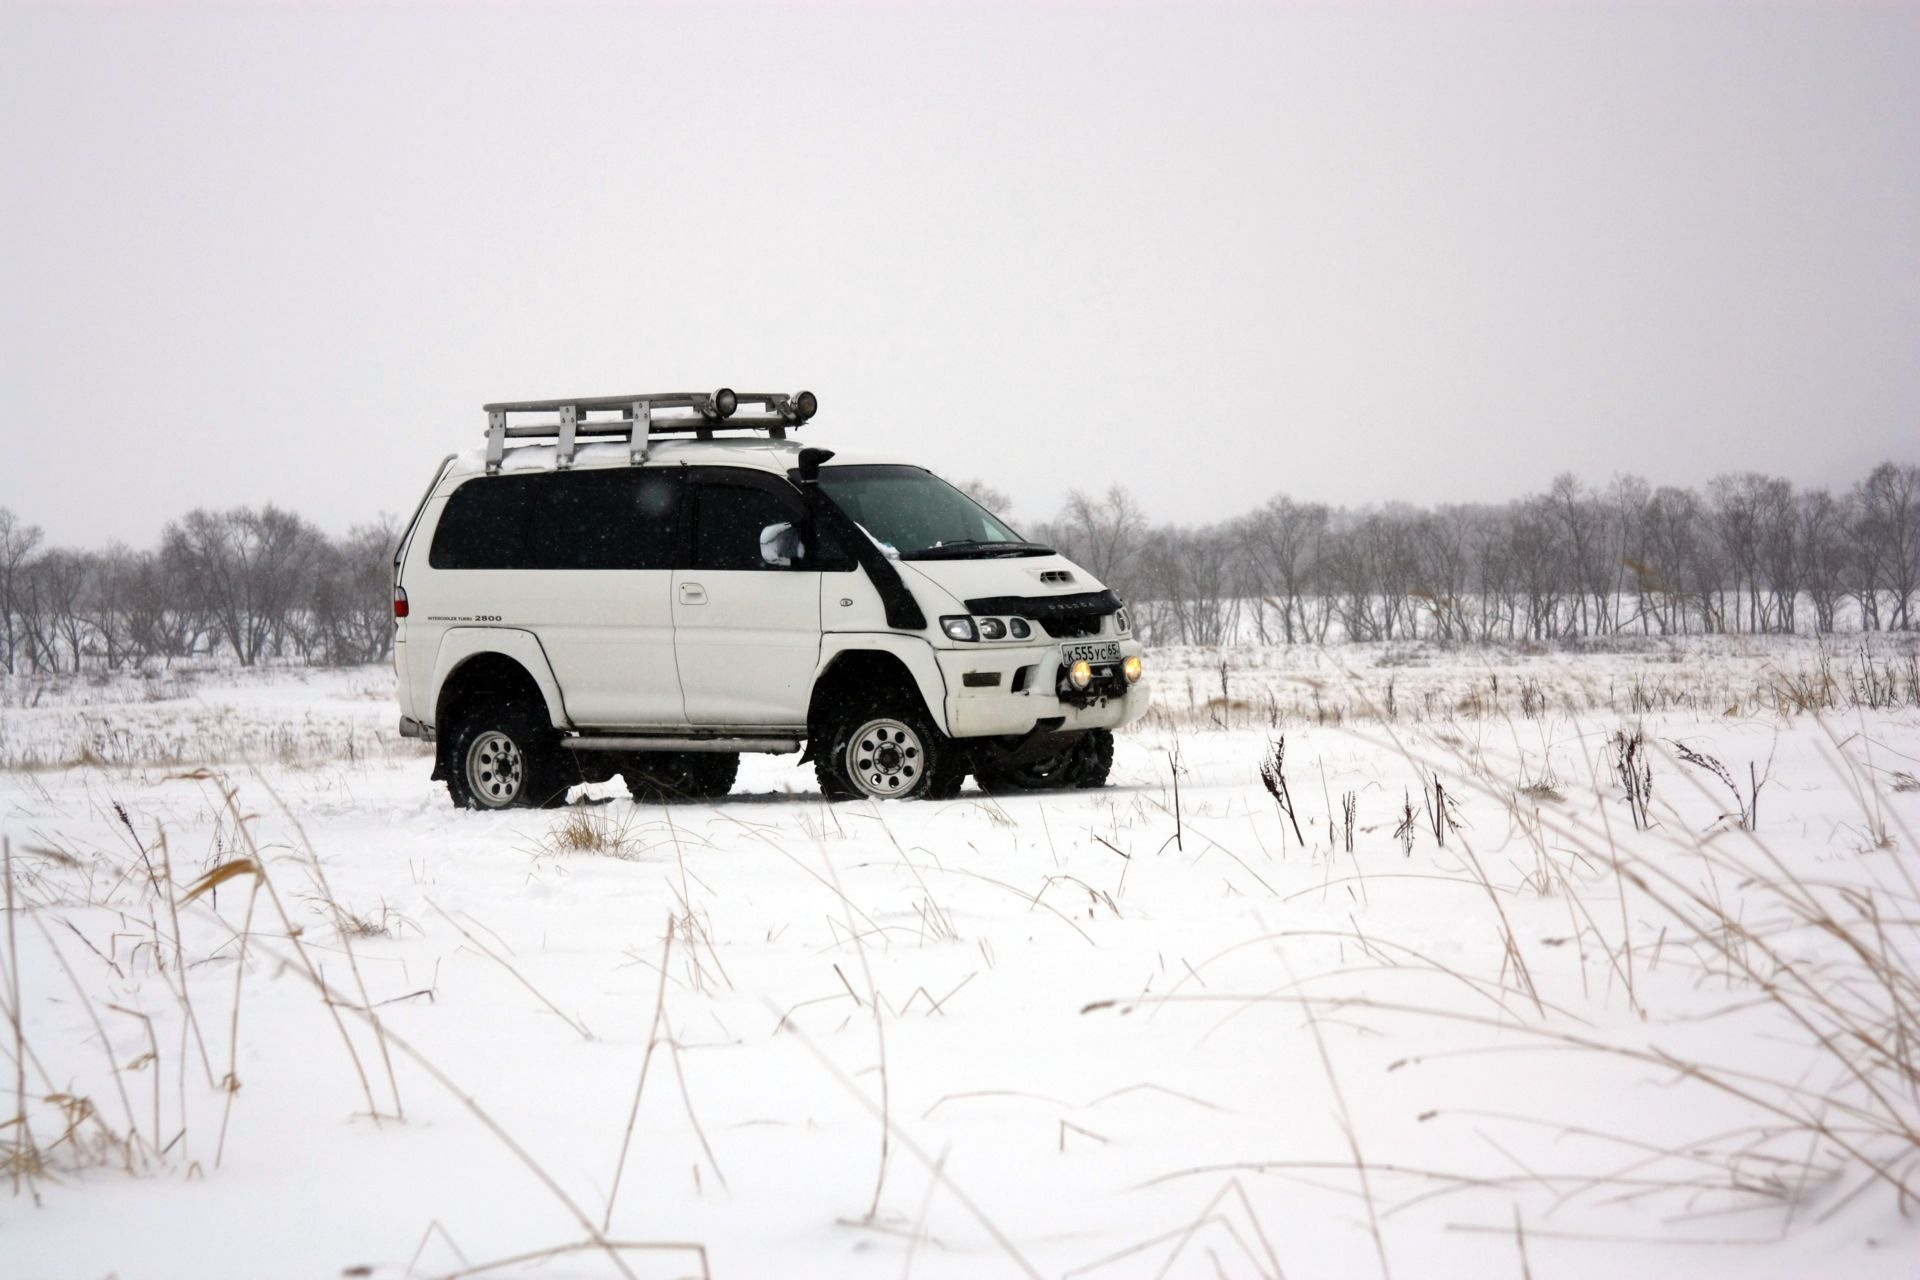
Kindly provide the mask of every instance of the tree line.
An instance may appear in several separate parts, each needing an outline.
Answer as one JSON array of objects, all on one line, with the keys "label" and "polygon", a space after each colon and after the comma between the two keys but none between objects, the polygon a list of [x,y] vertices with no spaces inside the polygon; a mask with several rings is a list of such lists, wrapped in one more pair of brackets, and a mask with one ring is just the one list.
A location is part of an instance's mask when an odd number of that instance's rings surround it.
[{"label": "tree line", "polygon": [[198,509],[167,525],[157,549],[137,550],[117,545],[98,552],[44,546],[42,531],[0,506],[0,665],[8,674],[124,668],[227,653],[247,667],[269,658],[331,664],[375,662],[390,654],[393,635],[390,559],[398,531],[390,519],[356,527],[338,539],[288,511],[270,505],[221,511]]},{"label": "tree line", "polygon": [[1242,639],[1289,643],[1339,640],[1550,641],[1617,634],[1786,633],[1913,629],[1920,578],[1920,467],[1886,462],[1845,492],[1796,487],[1788,480],[1750,472],[1718,476],[1701,491],[1624,476],[1599,489],[1563,474],[1546,491],[1500,505],[1389,506],[1354,510],[1278,496],[1239,518],[1200,527],[1155,525],[1125,487],[1097,496],[1074,492],[1056,519],[1034,531],[1127,597],[1151,640],[1207,646]]},{"label": "tree line", "polygon": [[[1161,643],[1324,643],[1341,640],[1550,641],[1615,634],[1786,633],[1914,629],[1920,581],[1920,466],[1887,462],[1840,494],[1753,472],[1719,476],[1700,491],[1621,477],[1600,489],[1563,474],[1546,491],[1503,504],[1339,508],[1280,495],[1241,517],[1199,527],[1155,524],[1124,486],[1097,496],[1074,492],[1054,519],[1028,532],[1060,549],[1126,597],[1146,638]],[[7,673],[109,669],[229,654],[243,666],[270,659],[332,664],[375,662],[392,652],[391,557],[399,526],[389,517],[333,538],[299,516],[271,505],[196,511],[168,524],[154,550],[115,546],[98,552],[46,547],[41,532],[0,506],[0,663]],[[977,482],[964,486],[996,511],[1008,509],[1003,495]]]}]

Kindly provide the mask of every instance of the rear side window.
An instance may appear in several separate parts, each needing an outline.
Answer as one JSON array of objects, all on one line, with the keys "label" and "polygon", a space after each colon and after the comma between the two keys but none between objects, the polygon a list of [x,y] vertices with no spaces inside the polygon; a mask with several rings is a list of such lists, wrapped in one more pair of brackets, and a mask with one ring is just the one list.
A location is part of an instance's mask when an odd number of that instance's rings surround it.
[{"label": "rear side window", "polygon": [[672,568],[677,537],[679,481],[673,473],[657,469],[617,469],[491,477],[471,481],[451,494],[435,533],[428,562],[436,569],[664,570]]},{"label": "rear side window", "polygon": [[523,567],[528,490],[523,477],[491,477],[469,481],[452,493],[436,527],[428,560],[433,569],[503,569]]}]

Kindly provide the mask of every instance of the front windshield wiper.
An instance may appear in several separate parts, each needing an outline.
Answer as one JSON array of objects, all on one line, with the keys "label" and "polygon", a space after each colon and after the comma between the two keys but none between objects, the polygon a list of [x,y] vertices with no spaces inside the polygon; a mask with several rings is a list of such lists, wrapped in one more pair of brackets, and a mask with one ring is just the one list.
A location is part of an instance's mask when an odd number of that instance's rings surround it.
[{"label": "front windshield wiper", "polygon": [[901,559],[916,560],[1023,557],[1056,554],[1054,548],[1032,542],[986,542],[975,539],[956,539],[910,552],[902,552]]}]

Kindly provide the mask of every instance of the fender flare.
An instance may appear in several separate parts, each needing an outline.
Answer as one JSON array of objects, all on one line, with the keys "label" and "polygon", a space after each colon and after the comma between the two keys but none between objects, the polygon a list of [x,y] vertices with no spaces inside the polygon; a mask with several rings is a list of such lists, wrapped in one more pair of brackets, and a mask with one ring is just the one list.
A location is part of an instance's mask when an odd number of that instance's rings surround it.
[{"label": "fender flare", "polygon": [[920,637],[884,632],[830,632],[823,635],[820,660],[813,677],[816,686],[841,655],[851,653],[886,653],[898,659],[908,672],[935,726],[945,733],[948,727],[946,711],[947,689],[944,675],[936,658],[933,646]]},{"label": "fender flare", "polygon": [[499,654],[516,662],[530,675],[542,694],[552,727],[564,729],[571,727],[562,692],[538,637],[531,631],[515,628],[475,626],[455,626],[447,629],[442,635],[430,687],[436,717],[440,696],[448,678],[469,659],[487,653]]}]

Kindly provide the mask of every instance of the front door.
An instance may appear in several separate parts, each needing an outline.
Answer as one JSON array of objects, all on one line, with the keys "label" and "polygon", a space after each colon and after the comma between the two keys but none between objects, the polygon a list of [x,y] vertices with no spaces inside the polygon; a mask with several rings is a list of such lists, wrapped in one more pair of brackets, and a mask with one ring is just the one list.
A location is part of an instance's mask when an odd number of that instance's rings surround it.
[{"label": "front door", "polygon": [[673,573],[672,603],[677,661],[687,719],[695,726],[803,727],[820,650],[820,574],[813,566],[812,547],[800,545],[808,536],[804,505],[792,486],[780,477],[742,469],[690,468],[692,517],[690,565]]}]

